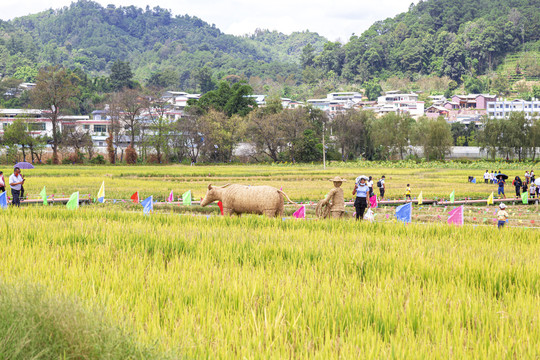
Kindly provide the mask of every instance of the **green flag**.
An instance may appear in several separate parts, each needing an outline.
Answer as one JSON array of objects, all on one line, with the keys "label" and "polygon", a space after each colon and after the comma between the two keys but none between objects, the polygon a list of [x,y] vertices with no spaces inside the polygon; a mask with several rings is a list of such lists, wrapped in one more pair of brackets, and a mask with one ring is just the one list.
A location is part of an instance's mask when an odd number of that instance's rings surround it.
[{"label": "green flag", "polygon": [[450,202],[453,203],[454,203],[455,199],[455,191],[454,189],[450,195]]},{"label": "green flag", "polygon": [[183,194],[182,197],[183,205],[191,205],[191,190],[189,190]]},{"label": "green flag", "polygon": [[46,190],[45,185],[44,188],[42,190],[39,195],[40,195],[43,200],[43,204],[46,205],[48,205]]},{"label": "green flag", "polygon": [[69,200],[66,205],[67,208],[71,210],[74,210],[78,208],[79,206],[79,192],[75,192],[70,196]]},{"label": "green flag", "polygon": [[528,204],[528,192],[526,191],[524,191],[521,196],[523,204]]}]

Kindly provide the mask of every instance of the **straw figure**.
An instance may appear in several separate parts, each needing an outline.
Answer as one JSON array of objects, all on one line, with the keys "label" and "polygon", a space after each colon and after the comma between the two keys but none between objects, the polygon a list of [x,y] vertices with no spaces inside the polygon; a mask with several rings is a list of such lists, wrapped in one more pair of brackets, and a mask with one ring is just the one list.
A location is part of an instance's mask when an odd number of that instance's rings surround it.
[{"label": "straw figure", "polygon": [[239,215],[243,213],[262,214],[271,217],[279,217],[283,216],[284,206],[284,198],[294,204],[283,191],[277,189],[269,186],[248,186],[236,184],[229,184],[222,186],[215,186],[209,185],[207,193],[201,203],[203,207],[215,201],[221,201],[223,205],[223,214],[229,216],[234,214]]},{"label": "straw figure", "polygon": [[334,188],[326,195],[325,199],[318,202],[316,209],[316,213],[319,218],[327,218],[331,216],[333,218],[342,218],[345,214],[345,210],[344,193],[341,187],[342,183],[347,180],[337,176],[329,181],[331,181],[334,183]]}]

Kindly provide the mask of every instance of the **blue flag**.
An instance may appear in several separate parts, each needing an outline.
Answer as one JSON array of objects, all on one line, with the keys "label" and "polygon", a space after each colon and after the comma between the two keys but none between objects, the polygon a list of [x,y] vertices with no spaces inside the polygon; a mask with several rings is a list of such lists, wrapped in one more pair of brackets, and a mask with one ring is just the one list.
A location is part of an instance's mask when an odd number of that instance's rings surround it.
[{"label": "blue flag", "polygon": [[475,184],[476,184],[476,178],[473,178],[471,182]]},{"label": "blue flag", "polygon": [[398,221],[402,221],[405,223],[409,223],[411,222],[412,214],[412,203],[407,203],[407,204],[399,206],[396,209],[396,215],[395,215]]},{"label": "blue flag", "polygon": [[153,196],[150,196],[142,201],[141,204],[143,207],[143,212],[144,214],[148,214],[153,211]]},{"label": "blue flag", "polygon": [[7,193],[5,191],[1,194],[0,195],[0,206],[2,209],[6,209],[7,207]]}]

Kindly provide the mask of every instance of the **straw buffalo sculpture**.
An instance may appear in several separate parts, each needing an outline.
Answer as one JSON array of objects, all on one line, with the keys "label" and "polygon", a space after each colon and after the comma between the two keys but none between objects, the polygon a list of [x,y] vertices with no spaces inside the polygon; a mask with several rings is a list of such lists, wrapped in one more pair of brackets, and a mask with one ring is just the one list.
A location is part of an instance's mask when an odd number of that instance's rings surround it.
[{"label": "straw buffalo sculpture", "polygon": [[221,186],[215,186],[209,185],[207,193],[201,203],[203,207],[215,201],[221,201],[223,205],[223,209],[224,215],[229,216],[234,214],[239,215],[244,213],[261,214],[271,217],[279,217],[283,216],[284,206],[284,198],[293,203],[283,191],[270,186],[248,186],[236,184],[229,184]]}]

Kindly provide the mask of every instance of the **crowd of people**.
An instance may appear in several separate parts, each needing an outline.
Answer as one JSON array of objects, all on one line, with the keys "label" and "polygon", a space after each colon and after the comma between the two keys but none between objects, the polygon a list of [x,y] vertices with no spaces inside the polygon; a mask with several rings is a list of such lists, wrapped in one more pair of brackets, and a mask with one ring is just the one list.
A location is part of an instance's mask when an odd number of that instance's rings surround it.
[{"label": "crowd of people", "polygon": [[[513,179],[512,184],[515,190],[516,198],[520,198],[523,193],[528,193],[530,198],[540,198],[540,186],[536,182],[536,178],[533,170],[529,171],[526,171],[524,175],[524,181],[518,175]],[[493,171],[486,170],[484,174],[484,180],[486,184],[497,184],[498,188],[497,195],[498,193],[499,198],[506,198],[505,192],[504,188],[505,188],[507,176],[502,174],[500,170],[497,173]]]}]

